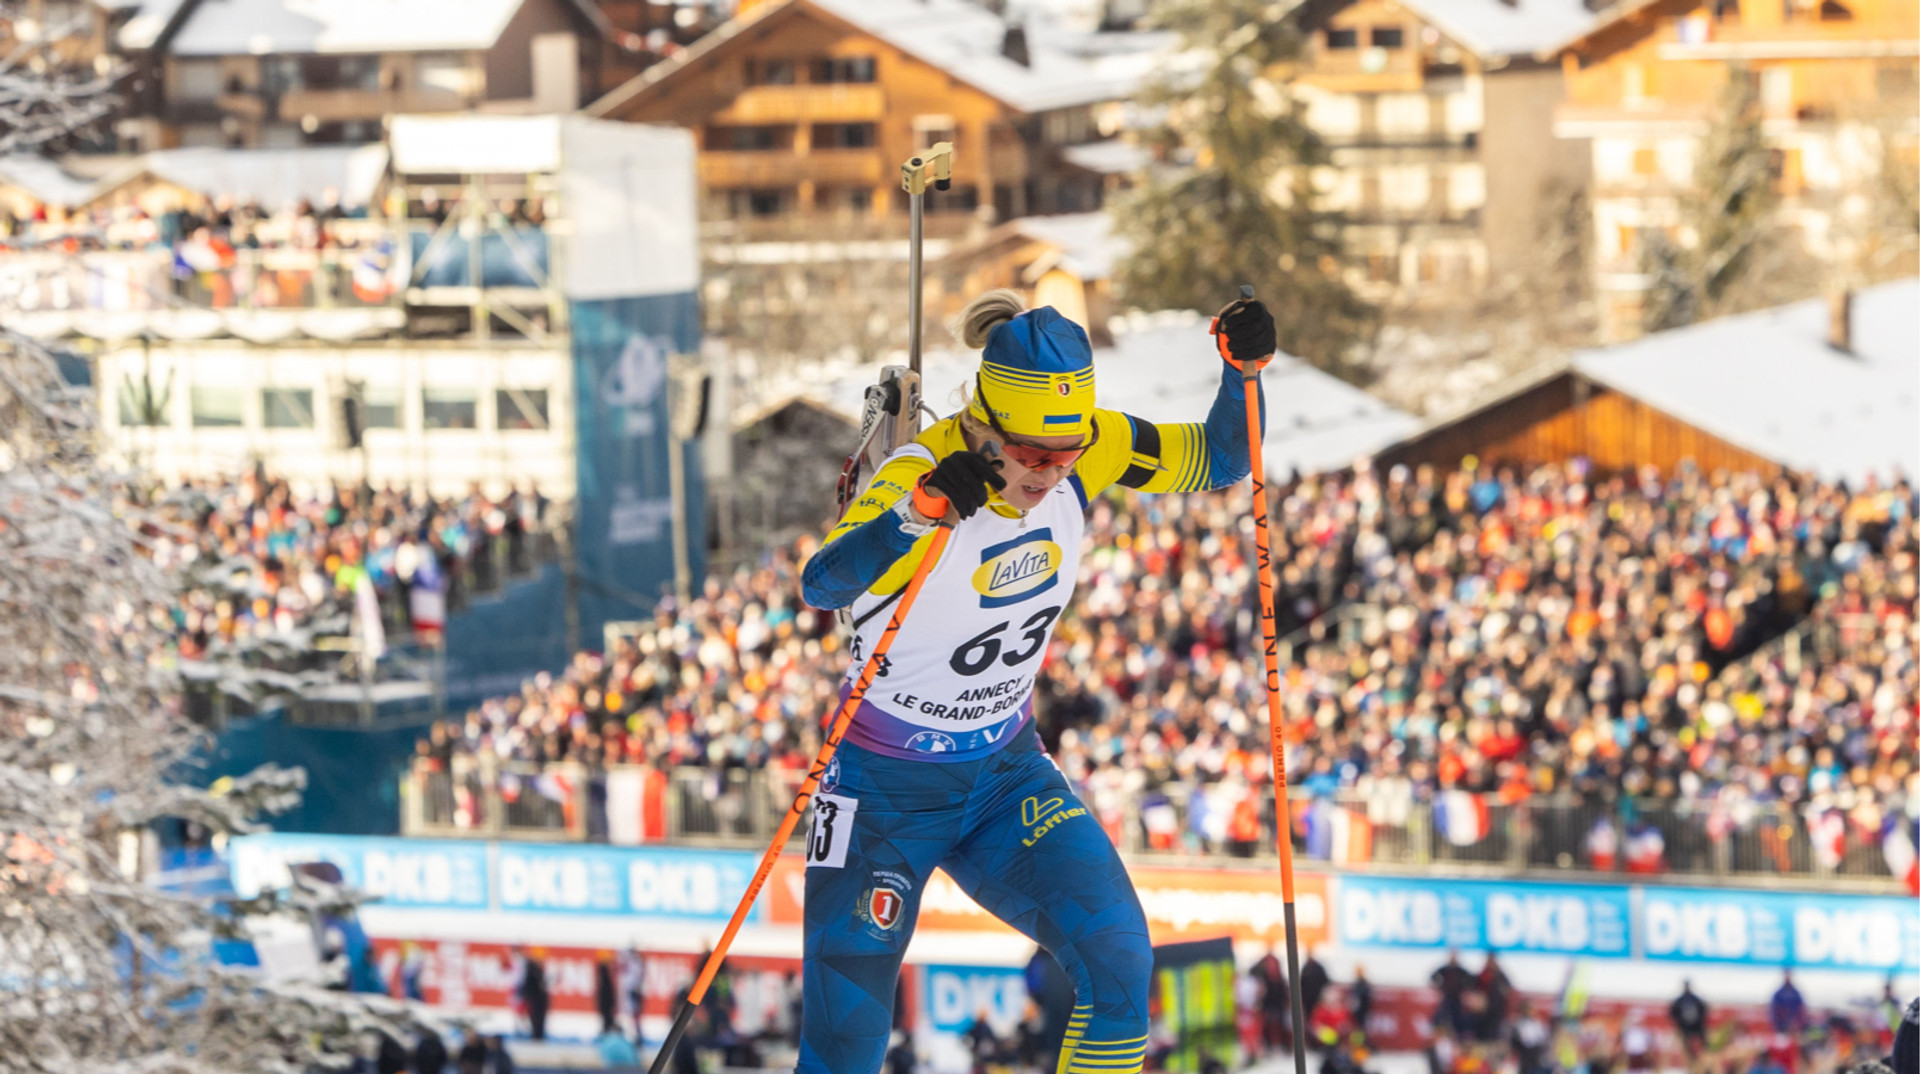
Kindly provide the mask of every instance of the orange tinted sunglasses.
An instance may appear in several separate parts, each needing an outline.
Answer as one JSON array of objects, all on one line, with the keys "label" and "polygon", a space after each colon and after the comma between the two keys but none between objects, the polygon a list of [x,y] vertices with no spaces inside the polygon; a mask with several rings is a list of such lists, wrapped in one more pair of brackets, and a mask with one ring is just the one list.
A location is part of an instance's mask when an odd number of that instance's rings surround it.
[{"label": "orange tinted sunglasses", "polygon": [[991,428],[1001,441],[1005,454],[1027,470],[1038,471],[1054,467],[1071,467],[1098,441],[1098,422],[1093,424],[1091,433],[1085,444],[1074,448],[1062,449],[1051,448],[1020,440],[1009,433],[999,424],[991,406],[984,398],[983,385],[976,379],[976,396]]}]

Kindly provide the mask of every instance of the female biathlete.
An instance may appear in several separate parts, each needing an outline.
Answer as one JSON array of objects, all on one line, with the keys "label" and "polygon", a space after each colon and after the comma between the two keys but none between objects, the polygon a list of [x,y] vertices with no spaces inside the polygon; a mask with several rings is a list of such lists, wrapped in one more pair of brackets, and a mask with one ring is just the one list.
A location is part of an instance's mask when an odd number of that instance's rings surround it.
[{"label": "female biathlete", "polygon": [[[1076,983],[1076,1003],[1057,1070],[1065,1074],[1126,1074],[1141,1071],[1147,1044],[1151,947],[1141,906],[1115,848],[1038,743],[1030,697],[1044,649],[1076,583],[1088,499],[1115,483],[1151,493],[1229,487],[1249,474],[1243,376],[1223,361],[1221,386],[1204,424],[1159,425],[1096,406],[1091,349],[1084,330],[1048,307],[1025,311],[1013,291],[995,291],[974,300],[962,315],[963,340],[985,350],[967,407],[891,455],[803,571],[804,598],[817,608],[850,608],[854,631],[845,696],[888,621],[887,611],[917,570],[936,520],[951,512],[955,527],[817,789],[807,841],[802,1039],[797,1074],[874,1074],[888,1045],[897,976],[928,876],[940,866],[981,906],[1046,948]],[[1235,362],[1263,363],[1276,346],[1273,319],[1258,302],[1241,301],[1225,309],[1216,326]]]}]

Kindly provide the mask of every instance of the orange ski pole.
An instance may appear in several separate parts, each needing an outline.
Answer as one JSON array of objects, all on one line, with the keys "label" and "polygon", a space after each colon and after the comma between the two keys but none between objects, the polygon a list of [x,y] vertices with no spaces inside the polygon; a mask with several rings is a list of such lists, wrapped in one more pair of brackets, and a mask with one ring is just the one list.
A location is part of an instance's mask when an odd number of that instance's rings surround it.
[{"label": "orange ski pole", "polygon": [[768,847],[748,888],[690,990],[666,1038],[650,1065],[650,1074],[663,1074],[695,1010],[699,1006],[745,919],[815,791],[819,780],[836,754],[855,713],[877,675],[887,653],[934,564],[938,561],[952,532],[951,523],[945,520],[935,530],[920,564],[912,576],[854,686],[842,704],[823,745]]},{"label": "orange ski pole", "polygon": [[1277,838],[1280,867],[1292,1018],[1292,1043],[1296,1074],[1306,1074],[1305,1043],[1306,1025],[1299,979],[1299,960],[1291,834],[1280,689],[1277,630],[1258,388],[1259,373],[1272,355],[1244,363],[1233,359],[1219,323],[1241,303],[1254,299],[1252,286],[1242,285],[1239,299],[1213,320],[1212,328],[1221,357],[1243,374],[1254,512],[1257,569],[1265,652],[1264,656],[1276,811]]}]

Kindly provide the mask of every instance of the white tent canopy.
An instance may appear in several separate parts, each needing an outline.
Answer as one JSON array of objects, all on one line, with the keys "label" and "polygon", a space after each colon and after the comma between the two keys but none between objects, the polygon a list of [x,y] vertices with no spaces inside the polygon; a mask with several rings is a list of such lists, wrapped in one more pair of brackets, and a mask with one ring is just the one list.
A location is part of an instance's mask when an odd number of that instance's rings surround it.
[{"label": "white tent canopy", "polygon": [[373,199],[386,170],[387,150],[381,144],[350,147],[325,146],[269,149],[236,149],[212,147],[193,147],[150,152],[139,158],[137,167],[121,175],[113,185],[145,174],[200,195],[232,195],[238,202],[255,201],[271,213],[304,199],[319,207],[329,192],[336,193],[343,208],[352,209],[368,205]]}]

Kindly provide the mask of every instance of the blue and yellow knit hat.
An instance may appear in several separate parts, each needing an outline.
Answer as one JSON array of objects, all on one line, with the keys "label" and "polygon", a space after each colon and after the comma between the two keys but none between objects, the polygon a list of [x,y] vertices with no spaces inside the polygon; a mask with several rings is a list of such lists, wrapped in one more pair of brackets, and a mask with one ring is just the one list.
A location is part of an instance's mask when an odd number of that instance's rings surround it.
[{"label": "blue and yellow knit hat", "polygon": [[1092,435],[1095,400],[1091,347],[1084,329],[1047,306],[1024,312],[990,330],[979,371],[979,386],[969,410],[982,422],[989,420],[981,398],[992,407],[994,420],[1010,435],[1032,437],[1073,436],[1085,439]]}]

